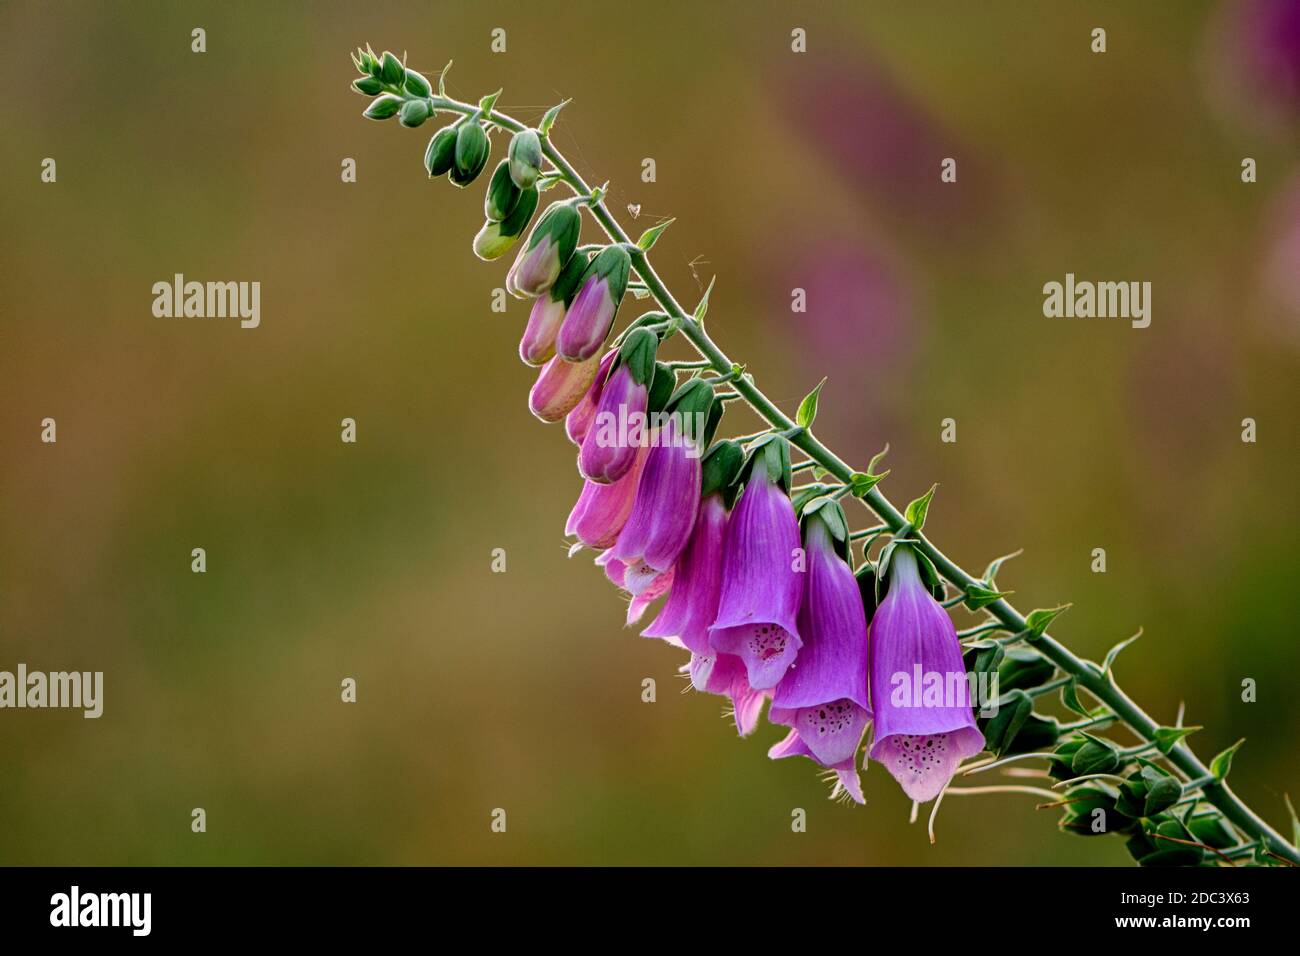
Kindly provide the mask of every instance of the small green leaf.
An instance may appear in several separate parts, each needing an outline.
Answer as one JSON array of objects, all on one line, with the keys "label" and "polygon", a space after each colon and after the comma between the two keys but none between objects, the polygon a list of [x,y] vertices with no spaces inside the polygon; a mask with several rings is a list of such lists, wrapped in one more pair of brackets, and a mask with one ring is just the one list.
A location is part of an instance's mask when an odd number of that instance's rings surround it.
[{"label": "small green leaf", "polygon": [[670,219],[651,227],[644,232],[638,240],[636,244],[642,251],[649,251],[654,245],[662,234],[676,219],[670,218]]},{"label": "small green leaf", "polygon": [[823,378],[815,388],[801,401],[796,413],[796,425],[810,429],[817,415],[819,395],[828,378]]},{"label": "small green leaf", "polygon": [[499,89],[495,92],[484,96],[480,101],[479,106],[484,118],[490,115],[498,98],[503,90]]},{"label": "small green leaf", "polygon": [[1109,650],[1102,664],[1102,677],[1109,675],[1114,661],[1122,650],[1134,642],[1141,637],[1143,632],[1141,627],[1138,632],[1132,636],[1118,643]]},{"label": "small green leaf", "polygon": [[970,610],[979,610],[1012,593],[1011,591],[1002,592],[990,589],[979,584],[970,584],[965,591],[965,603]]},{"label": "small green leaf", "polygon": [[439,75],[438,82],[438,90],[439,96],[445,98],[446,94],[445,89],[445,79],[454,62],[449,60],[448,62]]},{"label": "small green leaf", "polygon": [[1026,618],[1027,639],[1034,640],[1042,637],[1048,627],[1054,619],[1071,606],[1071,603],[1048,609],[1034,609]]},{"label": "small green leaf", "polygon": [[987,566],[982,579],[993,586],[995,578],[1003,563],[1022,554],[1024,549],[1019,549],[1013,552],[995,559]]},{"label": "small green leaf", "polygon": [[1168,755],[1174,747],[1185,737],[1202,728],[1197,726],[1189,727],[1158,727],[1154,734],[1154,742],[1162,754]]},{"label": "small green leaf", "polygon": [[889,474],[888,470],[878,475],[855,472],[849,477],[850,493],[855,497],[862,498],[880,481]]},{"label": "small green leaf", "polygon": [[867,473],[871,475],[877,475],[876,469],[880,462],[884,459],[888,452],[890,447],[887,442],[883,449],[872,458],[868,465]]},{"label": "small green leaf", "polygon": [[1210,770],[1216,781],[1221,782],[1227,777],[1230,771],[1234,755],[1244,742],[1244,737],[1228,748],[1217,755],[1211,762]]},{"label": "small green leaf", "polygon": [[693,316],[696,322],[702,323],[707,312],[710,295],[716,280],[716,276],[712,278],[701,299],[694,310]]},{"label": "small green leaf", "polygon": [[1075,713],[1087,717],[1093,716],[1078,698],[1077,680],[1071,680],[1062,686],[1060,698],[1063,706]]},{"label": "small green leaf", "polygon": [[927,516],[929,507],[937,487],[937,482],[922,496],[914,500],[907,505],[905,512],[905,518],[915,531],[921,531]]},{"label": "small green leaf", "polygon": [[1289,795],[1284,793],[1284,801],[1289,814],[1292,827],[1292,844],[1300,847],[1300,817],[1298,817]]},{"label": "small green leaf", "polygon": [[567,99],[549,109],[544,115],[538,129],[539,135],[543,138],[547,137],[550,130],[553,126],[562,108],[569,103],[572,99]]}]

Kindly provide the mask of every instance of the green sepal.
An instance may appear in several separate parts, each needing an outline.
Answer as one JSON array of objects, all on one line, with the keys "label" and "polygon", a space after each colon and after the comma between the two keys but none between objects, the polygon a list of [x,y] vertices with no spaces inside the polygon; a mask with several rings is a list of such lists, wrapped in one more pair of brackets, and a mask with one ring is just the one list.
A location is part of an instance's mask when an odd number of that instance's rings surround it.
[{"label": "green sepal", "polygon": [[1236,836],[1221,817],[1216,814],[1190,818],[1185,822],[1194,839],[1215,849],[1224,850],[1232,848],[1239,844]]},{"label": "green sepal", "polygon": [[358,92],[370,96],[374,96],[382,92],[383,88],[382,81],[375,77],[367,75],[354,80],[352,84],[353,88]]},{"label": "green sepal", "polygon": [[540,174],[543,155],[540,139],[536,130],[527,129],[514,134],[508,148],[509,174],[516,186],[522,189],[534,186]]},{"label": "green sepal", "polygon": [[974,643],[965,648],[963,654],[963,661],[967,672],[975,675],[992,674],[997,672],[1004,659],[1006,650],[1001,642],[993,640],[987,640]]},{"label": "green sepal", "polygon": [[[567,307],[576,295],[582,277],[590,260],[588,254],[575,252],[566,262],[555,282],[546,293],[553,302],[563,300]],[[536,187],[524,191],[526,196],[529,192],[537,196]]]},{"label": "green sepal", "polygon": [[1033,700],[1022,691],[1017,690],[1004,695],[998,700],[998,711],[994,716],[978,718],[978,722],[985,737],[986,748],[998,758],[1011,752],[1017,735],[1027,722],[1033,711]]},{"label": "green sepal", "polygon": [[1132,820],[1119,814],[1115,808],[1117,790],[1099,781],[1089,781],[1065,792],[1063,799],[1067,802],[1063,816],[1057,825],[1062,831],[1082,836],[1100,836],[1130,832],[1137,828],[1137,824]]},{"label": "green sepal", "polygon": [[999,687],[1003,692],[1038,687],[1051,679],[1056,669],[1055,665],[1041,655],[1029,649],[1013,647],[1007,650],[1005,661],[999,669]]},{"label": "green sepal", "polygon": [[887,595],[892,576],[888,572],[895,551],[900,547],[909,548],[915,556],[923,583],[933,598],[938,602],[942,602],[946,596],[946,584],[931,560],[915,546],[916,542],[907,538],[911,528],[906,526],[897,532],[895,536],[881,551],[878,561],[877,582],[877,603],[882,602]]},{"label": "green sepal", "polygon": [[862,566],[857,569],[855,576],[863,602],[866,620],[869,625],[877,607],[876,594],[876,580],[877,568],[869,561],[865,561]]},{"label": "green sepal", "polygon": [[1075,752],[1071,761],[1071,769],[1075,775],[1082,776],[1101,773],[1113,773],[1120,768],[1122,761],[1117,745],[1104,738],[1084,734],[1085,741]]},{"label": "green sepal", "polygon": [[784,490],[786,494],[790,494],[792,483],[792,475],[789,442],[784,436],[769,432],[749,444],[746,464],[742,473],[742,480],[746,482],[755,467],[765,468],[770,479]]},{"label": "green sepal", "polygon": [[1074,734],[1057,744],[1053,751],[1054,756],[1049,759],[1047,770],[1050,775],[1060,781],[1070,780],[1079,775],[1073,770],[1073,757],[1089,741],[1080,734]]},{"label": "green sepal", "polygon": [[374,99],[363,113],[364,117],[374,120],[385,120],[397,114],[402,105],[403,101],[400,97],[390,94],[385,94]]},{"label": "green sepal", "polygon": [[529,251],[548,235],[559,251],[559,258],[566,264],[576,248],[581,228],[581,215],[572,201],[555,201],[544,211],[530,235],[525,248]]},{"label": "green sepal", "polygon": [[655,374],[656,358],[658,339],[653,333],[645,329],[637,329],[626,337],[620,349],[618,362],[628,366],[632,378],[638,384],[649,386]]},{"label": "green sepal", "polygon": [[478,121],[469,121],[458,128],[455,148],[454,163],[450,171],[450,180],[456,186],[464,188],[474,181],[485,166],[490,153],[490,143],[486,131]]},{"label": "green sepal", "polygon": [[1142,766],[1127,778],[1124,784],[1120,786],[1117,808],[1121,813],[1134,818],[1151,817],[1173,806],[1182,796],[1182,786],[1178,779],[1147,761],[1142,761]]},{"label": "green sepal", "polygon": [[421,74],[417,72],[407,69],[405,73],[405,81],[404,85],[407,92],[412,95],[418,97],[429,97],[432,92],[432,87],[428,79]]},{"label": "green sepal", "polygon": [[671,397],[676,386],[676,374],[666,362],[655,362],[653,376],[648,390],[647,407],[647,414],[651,416],[663,411]]},{"label": "green sepal", "polygon": [[744,451],[738,443],[729,439],[714,443],[705,454],[701,462],[701,498],[717,493],[721,494],[727,507],[731,507],[739,490],[737,480],[745,460]]},{"label": "green sepal", "polygon": [[849,562],[849,528],[846,516],[839,502],[827,496],[821,496],[803,507],[800,513],[800,524],[805,540],[810,523],[816,521],[824,525],[830,534],[835,549],[842,559]]},{"label": "green sepal", "polygon": [[519,237],[529,225],[539,203],[539,194],[535,188],[530,188],[521,191],[519,198],[510,212],[501,223],[501,231],[504,236]]},{"label": "green sepal", "polygon": [[508,160],[502,160],[496,168],[489,182],[484,201],[485,218],[491,221],[504,221],[519,202],[522,192],[511,177]]},{"label": "green sepal", "polygon": [[590,278],[605,278],[608,282],[611,298],[617,308],[626,290],[630,269],[630,257],[626,250],[619,245],[610,245],[602,249],[590,262],[582,280],[583,284]]},{"label": "green sepal", "polygon": [[1148,821],[1125,844],[1131,856],[1142,866],[1197,866],[1205,859],[1203,848],[1173,841],[1182,840],[1194,840],[1194,836],[1180,820],[1167,814]]},{"label": "green sepal", "polygon": [[440,176],[448,172],[454,164],[455,151],[459,122],[444,127],[436,132],[430,140],[424,155],[424,164],[430,178]]},{"label": "green sepal", "polygon": [[389,86],[396,86],[404,82],[405,69],[401,61],[392,52],[386,51],[382,55],[380,66],[380,79]]}]

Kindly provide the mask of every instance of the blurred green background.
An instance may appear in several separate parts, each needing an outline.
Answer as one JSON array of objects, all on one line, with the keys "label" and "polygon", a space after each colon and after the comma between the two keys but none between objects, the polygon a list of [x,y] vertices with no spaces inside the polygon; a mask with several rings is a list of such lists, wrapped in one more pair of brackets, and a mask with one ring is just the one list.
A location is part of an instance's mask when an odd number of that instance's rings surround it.
[{"label": "blurred green background", "polygon": [[[948,799],[934,847],[881,767],[865,774],[866,808],[833,805],[811,762],[765,758],[780,729],[737,740],[717,698],[681,693],[680,653],[622,628],[623,604],[585,554],[566,561],[562,525],[578,489],[572,446],[526,411],[531,375],[514,354],[528,306],[489,310],[505,270],[472,257],[482,193],[426,181],[419,162],[433,123],[417,131],[363,120],[347,52],[362,43],[402,51],[430,77],[454,57],[447,91],[468,100],[504,86],[498,107],[528,121],[570,96],[553,138],[589,181],[604,182],[629,231],[676,215],[654,258],[671,286],[688,303],[717,275],[708,321],[715,338],[789,408],[825,374],[818,434],[859,466],[889,441],[887,495],[902,502],[941,482],[926,531],[968,569],[1024,546],[999,579],[1023,608],[1074,601],[1057,635],[1086,657],[1145,627],[1117,667],[1128,691],[1167,724],[1183,700],[1203,758],[1245,736],[1232,783],[1261,814],[1284,827],[1283,791],[1296,795],[1295,475],[1300,253],[1295,66],[1242,11],[1285,12],[1295,4],[759,3],[3,3],[0,145],[0,668],[104,670],[105,715],[95,722],[68,711],[0,711],[0,862],[8,864],[671,864],[1123,864],[1121,842],[1066,837],[1028,795]],[[1069,272],[1085,279],[1153,282],[1153,324],[1043,318],[1041,286]],[[262,326],[151,316],[153,282],[186,278],[262,282]],[[939,183],[939,161],[958,158],[958,183]],[[339,442],[340,418],[358,420],[358,444]],[[359,703],[340,703],[340,680],[357,678]],[[1108,53],[1089,52],[1092,27],[1108,29]],[[38,441],[43,417],[58,420],[58,444]],[[191,548],[207,548],[208,573],[190,573]],[[208,833],[190,833],[190,808],[206,808]],[[1243,156],[1257,159],[1259,183],[1239,181]],[[808,313],[790,313],[792,288],[808,290]],[[807,29],[808,53],[790,52],[791,28]],[[491,549],[507,549],[508,573],[490,573]],[[790,832],[793,807],[808,809],[808,833]],[[1258,420],[1258,444],[1239,441],[1245,416]],[[508,833],[489,832],[494,807],[508,810]],[[58,183],[40,182],[42,158],[57,159]],[[1089,572],[1094,547],[1107,549],[1108,573]],[[1258,703],[1240,702],[1244,677],[1259,681]],[[940,443],[943,418],[958,420],[958,442]],[[342,158],[356,158],[358,182],[340,182]],[[507,53],[489,51],[492,28],[507,30]],[[642,158],[657,160],[657,183],[640,182]],[[206,29],[207,53],[190,52],[192,28]],[[657,703],[640,702],[644,677],[658,681]]]}]

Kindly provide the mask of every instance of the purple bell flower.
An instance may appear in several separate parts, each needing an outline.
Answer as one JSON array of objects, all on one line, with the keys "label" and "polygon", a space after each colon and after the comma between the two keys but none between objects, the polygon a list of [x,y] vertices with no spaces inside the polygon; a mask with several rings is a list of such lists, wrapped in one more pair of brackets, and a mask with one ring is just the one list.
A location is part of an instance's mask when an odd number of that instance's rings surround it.
[{"label": "purple bell flower", "polygon": [[578,290],[564,318],[556,340],[556,353],[571,361],[583,361],[600,350],[611,328],[620,303],[626,290],[630,267],[630,256],[621,246],[608,246],[590,261],[578,285]]},{"label": "purple bell flower", "polygon": [[867,625],[861,593],[853,571],[837,551],[832,528],[838,529],[847,544],[847,527],[838,503],[828,502],[805,516],[805,545],[807,561],[804,595],[797,621],[803,644],[797,659],[775,689],[768,720],[792,728],[788,737],[768,752],[772,759],[801,754],[838,773],[840,785],[860,804],[863,800],[855,761],[871,713],[867,689]]},{"label": "purple bell flower", "polygon": [[672,568],[688,542],[695,525],[701,490],[701,454],[693,440],[684,434],[675,415],[671,415],[653,439],[639,483],[631,514],[613,549],[613,556],[627,563],[629,590],[636,594],[641,588],[639,580],[665,572]]},{"label": "purple bell flower", "polygon": [[[728,523],[724,545],[721,597],[718,616],[710,630],[710,645],[718,652],[739,656],[746,665],[750,687],[761,690],[775,687],[792,664],[801,644],[796,618],[803,590],[801,575],[792,566],[800,541],[794,510],[785,489],[788,478],[788,447],[778,438],[756,453],[746,488]],[[781,451],[786,465],[781,469]]]},{"label": "purple bell flower", "polygon": [[621,479],[609,485],[585,480],[583,489],[568,518],[564,534],[575,536],[583,546],[601,551],[612,547],[626,523],[632,509],[642,468],[646,456],[644,448],[632,466]]},{"label": "purple bell flower", "polygon": [[721,493],[707,495],[700,503],[694,529],[687,546],[676,564],[675,582],[667,602],[655,620],[642,632],[642,636],[663,638],[676,637],[692,654],[710,657],[714,654],[708,642],[708,629],[716,618],[721,586],[722,549],[728,514]]},{"label": "purple bell flower", "polygon": [[940,795],[961,761],[982,751],[985,740],[975,724],[960,643],[951,619],[923,582],[917,558],[908,545],[896,546],[888,564],[889,588],[871,621],[868,648],[874,729],[870,758],[885,765],[911,799],[923,803]]},{"label": "purple bell flower", "polygon": [[648,383],[638,382],[630,365],[624,363],[614,370],[602,388],[591,422],[583,439],[578,459],[579,473],[589,480],[606,483],[616,481],[630,468],[639,448],[645,444]]}]

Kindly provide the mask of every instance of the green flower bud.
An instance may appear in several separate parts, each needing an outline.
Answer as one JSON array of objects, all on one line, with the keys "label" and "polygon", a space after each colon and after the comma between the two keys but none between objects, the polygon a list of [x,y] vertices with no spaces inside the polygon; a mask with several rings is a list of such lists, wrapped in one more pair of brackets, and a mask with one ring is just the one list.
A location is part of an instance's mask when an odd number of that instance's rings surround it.
[{"label": "green flower bud", "polygon": [[543,154],[539,136],[535,130],[527,129],[515,134],[510,143],[508,151],[509,163],[509,175],[517,186],[524,188],[534,185],[540,173]]},{"label": "green flower bud", "polygon": [[427,97],[431,95],[432,89],[430,82],[423,76],[417,72],[407,69],[405,77],[405,88],[408,93],[417,97]]},{"label": "green flower bud", "polygon": [[403,102],[400,97],[390,94],[386,94],[376,98],[362,114],[367,118],[378,120],[387,119],[397,114]]},{"label": "green flower bud", "polygon": [[388,50],[382,54],[379,76],[385,84],[392,86],[398,85],[404,81],[405,70],[400,60]]},{"label": "green flower bud", "polygon": [[456,124],[445,126],[433,135],[427,147],[424,158],[424,164],[430,178],[443,175],[451,169],[454,163],[454,154],[457,138],[458,128]]},{"label": "green flower bud", "polygon": [[382,91],[383,87],[382,81],[375,77],[367,75],[354,80],[352,85],[355,90],[366,95],[374,96],[378,94]]},{"label": "green flower bud", "polygon": [[1117,808],[1119,812],[1133,818],[1151,817],[1169,808],[1182,797],[1182,784],[1173,776],[1151,764],[1144,764],[1140,769],[1129,776],[1120,788]]},{"label": "green flower bud", "polygon": [[427,100],[407,100],[402,105],[399,111],[399,121],[404,127],[414,128],[419,126],[433,114]]},{"label": "green flower bud", "polygon": [[991,674],[997,671],[1005,656],[1005,649],[1000,641],[988,640],[975,643],[966,649],[963,655],[963,661],[967,672],[977,675]]},{"label": "green flower bud", "polygon": [[1149,821],[1126,842],[1126,848],[1134,859],[1142,866],[1196,866],[1204,861],[1204,850],[1200,847],[1192,846],[1176,841],[1192,841],[1193,837],[1186,827],[1176,818],[1166,814]]},{"label": "green flower bud", "polygon": [[1012,748],[1017,735],[1032,713],[1033,701],[1024,691],[1016,690],[1003,696],[998,703],[998,712],[993,717],[979,718],[978,722],[986,740],[987,749],[996,756],[1000,757],[1013,752]]},{"label": "green flower bud", "polygon": [[490,143],[487,135],[481,124],[476,121],[465,122],[458,130],[455,147],[454,164],[450,171],[450,178],[453,184],[463,188],[475,180],[486,164],[490,151]]},{"label": "green flower bud", "polygon": [[474,239],[473,249],[476,255],[485,260],[490,261],[499,257],[512,247],[526,228],[538,204],[538,194],[536,189],[529,189],[522,192],[518,201],[508,217],[501,222],[487,221]]},{"label": "green flower bud", "polygon": [[1102,738],[1087,738],[1084,743],[1077,748],[1071,759],[1071,770],[1077,775],[1082,776],[1103,773],[1113,773],[1120,768],[1122,761],[1117,747],[1112,743]]},{"label": "green flower bud", "polygon": [[521,191],[511,178],[508,160],[502,160],[498,165],[490,181],[485,198],[485,217],[491,221],[501,221],[507,218],[519,200]]},{"label": "green flower bud", "polygon": [[1137,827],[1134,821],[1118,813],[1115,808],[1117,792],[1114,788],[1096,781],[1091,781],[1066,791],[1063,799],[1067,802],[1063,816],[1057,825],[1062,831],[1084,836],[1097,836],[1132,831]]},{"label": "green flower bud", "polygon": [[1079,775],[1073,769],[1072,762],[1074,756],[1088,740],[1082,736],[1076,734],[1061,742],[1054,750],[1054,757],[1049,760],[1048,771],[1051,776],[1060,781],[1072,779]]},{"label": "green flower bud", "polygon": [[1216,814],[1211,816],[1193,817],[1187,824],[1195,840],[1214,848],[1222,850],[1237,846],[1238,840],[1221,817]]},{"label": "green flower bud", "polygon": [[1022,648],[1011,648],[1006,651],[1005,660],[998,669],[1000,691],[1007,691],[1037,687],[1051,679],[1056,666],[1037,652]]}]

